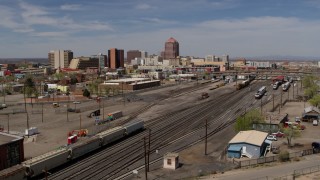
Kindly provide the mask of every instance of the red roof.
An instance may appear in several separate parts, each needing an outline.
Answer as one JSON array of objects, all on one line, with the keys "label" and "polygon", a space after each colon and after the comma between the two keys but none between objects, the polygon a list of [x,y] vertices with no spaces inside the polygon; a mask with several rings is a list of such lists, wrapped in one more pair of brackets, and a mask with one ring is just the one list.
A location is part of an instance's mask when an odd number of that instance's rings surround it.
[{"label": "red roof", "polygon": [[174,43],[178,41],[172,37],[171,37],[166,41],[172,43]]}]

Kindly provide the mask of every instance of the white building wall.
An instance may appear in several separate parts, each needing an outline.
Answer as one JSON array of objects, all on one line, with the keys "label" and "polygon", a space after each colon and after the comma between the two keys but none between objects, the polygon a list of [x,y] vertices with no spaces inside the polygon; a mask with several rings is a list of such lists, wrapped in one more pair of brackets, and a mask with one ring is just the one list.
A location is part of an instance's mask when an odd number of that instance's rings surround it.
[{"label": "white building wall", "polygon": [[54,53],[54,68],[65,68],[64,65],[64,50],[55,50]]},{"label": "white building wall", "polygon": [[205,62],[214,62],[215,56],[213,55],[207,55],[205,58]]}]

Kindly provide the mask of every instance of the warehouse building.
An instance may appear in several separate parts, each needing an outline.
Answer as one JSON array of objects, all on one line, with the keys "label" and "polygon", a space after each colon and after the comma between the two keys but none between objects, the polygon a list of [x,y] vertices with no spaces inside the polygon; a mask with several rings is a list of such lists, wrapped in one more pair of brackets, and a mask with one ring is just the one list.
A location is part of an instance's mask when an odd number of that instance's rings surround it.
[{"label": "warehouse building", "polygon": [[262,155],[263,155],[266,149],[266,148],[269,144],[265,142],[266,138],[268,135],[268,133],[258,131],[254,130],[251,130],[247,131],[240,131],[236,136],[232,138],[228,145],[227,154],[228,158],[239,158],[243,156],[250,158],[258,158]]},{"label": "warehouse building", "polygon": [[302,114],[302,120],[304,121],[308,121],[319,120],[320,118],[320,111],[317,107],[311,106],[305,108],[303,113]]},{"label": "warehouse building", "polygon": [[21,163],[24,159],[24,158],[23,137],[13,135],[5,133],[0,132],[0,170],[5,169],[10,167]]},{"label": "warehouse building", "polygon": [[120,91],[131,91],[148,88],[159,86],[160,86],[160,80],[152,80],[149,78],[127,78],[123,79],[109,80],[99,85],[100,90],[107,89],[105,88],[112,89],[117,89]]}]

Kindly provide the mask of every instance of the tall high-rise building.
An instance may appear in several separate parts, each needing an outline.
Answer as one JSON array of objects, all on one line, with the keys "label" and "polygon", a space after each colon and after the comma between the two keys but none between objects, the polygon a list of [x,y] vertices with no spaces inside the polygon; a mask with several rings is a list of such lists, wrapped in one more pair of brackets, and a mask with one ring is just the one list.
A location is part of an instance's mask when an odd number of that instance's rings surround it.
[{"label": "tall high-rise building", "polygon": [[114,69],[121,68],[119,67],[124,67],[124,51],[125,50],[121,49],[112,48],[108,50],[108,63],[107,63],[109,68]]},{"label": "tall high-rise building", "polygon": [[48,54],[48,60],[50,64],[51,67],[55,69],[64,68],[70,67],[69,66],[70,61],[73,59],[73,52],[70,50],[53,50],[55,51],[50,51]]},{"label": "tall high-rise building", "polygon": [[179,44],[177,40],[171,37],[171,38],[168,39],[165,43],[165,48],[163,52],[162,51],[161,56],[165,59],[173,59],[177,57],[178,55],[179,57]]},{"label": "tall high-rise building", "polygon": [[146,58],[147,56],[147,52],[138,50],[131,50],[127,51],[127,63],[130,64],[132,63],[130,62],[136,58]]}]

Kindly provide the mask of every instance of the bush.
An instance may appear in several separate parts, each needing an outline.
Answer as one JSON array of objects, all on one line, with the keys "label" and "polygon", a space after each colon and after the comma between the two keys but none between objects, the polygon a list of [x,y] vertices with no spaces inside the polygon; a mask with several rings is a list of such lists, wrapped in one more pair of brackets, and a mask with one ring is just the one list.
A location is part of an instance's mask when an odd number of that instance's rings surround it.
[{"label": "bush", "polygon": [[289,160],[289,152],[287,151],[281,151],[279,155],[279,160],[280,162],[284,162]]}]

